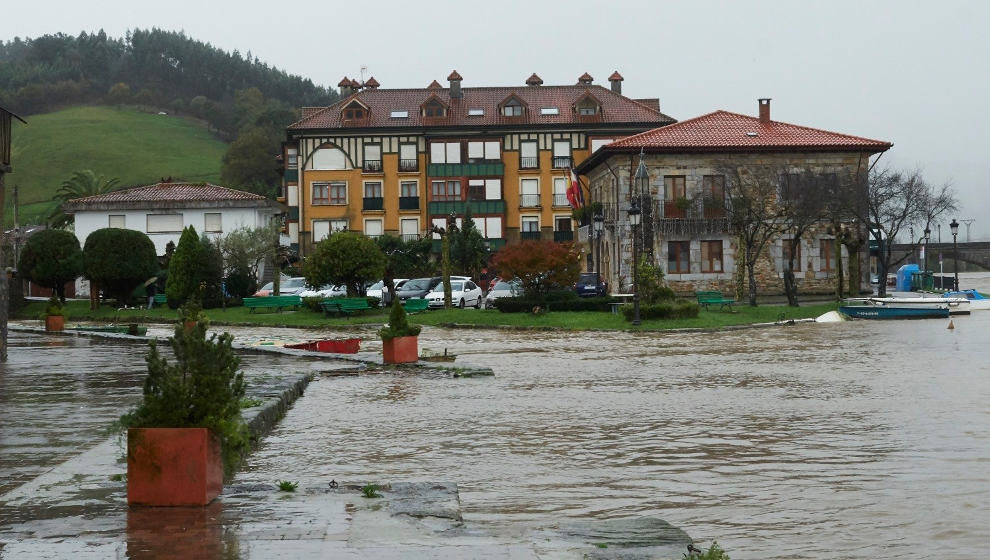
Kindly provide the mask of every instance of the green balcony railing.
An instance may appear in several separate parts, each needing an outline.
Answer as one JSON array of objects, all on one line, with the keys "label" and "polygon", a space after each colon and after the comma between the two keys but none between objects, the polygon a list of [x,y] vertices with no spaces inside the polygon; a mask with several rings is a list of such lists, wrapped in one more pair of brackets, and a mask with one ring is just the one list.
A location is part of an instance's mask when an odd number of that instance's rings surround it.
[{"label": "green balcony railing", "polygon": [[368,211],[379,211],[383,210],[383,198],[379,197],[363,197],[363,210]]},{"label": "green balcony railing", "polygon": [[469,206],[473,215],[486,214],[505,214],[505,200],[479,200],[477,201],[433,201],[428,203],[428,211],[430,215],[448,215],[452,212],[457,215],[462,215]]},{"label": "green balcony railing", "polygon": [[299,220],[299,208],[297,205],[288,207],[287,219],[292,220]]},{"label": "green balcony railing", "polygon": [[288,182],[298,182],[298,169],[286,169],[284,175],[285,180]]},{"label": "green balcony railing", "polygon": [[541,231],[523,231],[519,233],[522,240],[535,240],[537,241],[541,239]]},{"label": "green balcony railing", "polygon": [[399,197],[399,210],[418,210],[420,207],[420,200],[418,196],[410,196],[406,197]]},{"label": "green balcony railing", "polygon": [[573,241],[574,237],[574,232],[571,230],[564,231],[554,231],[554,242],[568,242]]},{"label": "green balcony railing", "polygon": [[455,164],[428,164],[428,177],[463,177],[486,176],[499,176],[504,175],[504,164],[500,162],[495,162],[491,163]]}]

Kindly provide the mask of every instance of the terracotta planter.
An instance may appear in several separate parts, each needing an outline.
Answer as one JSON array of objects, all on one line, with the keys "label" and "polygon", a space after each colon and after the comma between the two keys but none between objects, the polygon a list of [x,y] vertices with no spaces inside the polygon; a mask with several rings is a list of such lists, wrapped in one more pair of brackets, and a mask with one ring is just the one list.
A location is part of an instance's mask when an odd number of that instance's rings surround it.
[{"label": "terracotta planter", "polygon": [[60,332],[64,330],[65,317],[60,315],[45,316],[45,327],[47,332]]},{"label": "terracotta planter", "polygon": [[383,340],[383,357],[384,363],[388,364],[409,363],[418,361],[418,336],[406,336],[393,338],[389,340]]},{"label": "terracotta planter", "polygon": [[184,329],[187,331],[194,329],[197,323],[196,321],[192,320],[188,320],[184,321]]},{"label": "terracotta planter", "polygon": [[221,492],[223,474],[220,443],[216,435],[206,428],[130,428],[128,432],[128,503],[155,506],[202,506],[210,503]]}]

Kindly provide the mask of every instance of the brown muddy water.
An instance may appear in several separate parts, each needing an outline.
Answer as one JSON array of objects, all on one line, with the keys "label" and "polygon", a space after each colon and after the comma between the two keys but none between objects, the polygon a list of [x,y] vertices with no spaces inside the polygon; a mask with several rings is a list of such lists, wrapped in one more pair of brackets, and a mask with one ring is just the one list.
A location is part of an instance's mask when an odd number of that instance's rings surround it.
[{"label": "brown muddy water", "polygon": [[495,378],[453,379],[406,374],[317,380],[251,459],[238,480],[260,482],[287,478],[318,486],[332,480],[450,480],[459,483],[465,519],[501,533],[519,534],[569,518],[662,517],[704,542],[715,538],[736,558],[974,558],[990,547],[990,311],[954,318],[954,331],[942,320],[818,324],[702,334],[578,334],[432,330],[428,336],[459,354],[458,363],[494,367]]}]

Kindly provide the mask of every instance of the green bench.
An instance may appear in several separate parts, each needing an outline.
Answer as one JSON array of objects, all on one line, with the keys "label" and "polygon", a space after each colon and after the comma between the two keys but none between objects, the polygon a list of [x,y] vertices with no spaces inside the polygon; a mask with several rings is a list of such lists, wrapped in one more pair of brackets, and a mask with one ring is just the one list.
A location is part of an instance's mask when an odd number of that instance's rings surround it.
[{"label": "green bench", "polygon": [[285,308],[299,308],[301,304],[301,298],[297,295],[288,295],[286,296],[275,296],[253,297],[243,299],[243,305],[253,313],[257,308],[272,308],[276,309],[280,312]]},{"label": "green bench", "polygon": [[161,294],[156,294],[154,297],[154,303],[157,307],[157,305],[162,305],[167,303],[167,296],[163,293]]},{"label": "green bench", "polygon": [[415,313],[427,310],[429,307],[429,300],[422,298],[410,298],[403,302],[402,305],[407,313]]},{"label": "green bench", "polygon": [[722,291],[700,291],[695,292],[698,304],[708,310],[710,305],[719,305],[722,310],[727,308],[730,312],[732,311],[731,306],[735,303],[735,299],[730,299],[723,297]]},{"label": "green bench", "polygon": [[331,298],[323,301],[321,305],[326,315],[330,317],[331,313],[337,315],[349,315],[354,312],[361,311],[370,310],[371,308],[366,298]]}]

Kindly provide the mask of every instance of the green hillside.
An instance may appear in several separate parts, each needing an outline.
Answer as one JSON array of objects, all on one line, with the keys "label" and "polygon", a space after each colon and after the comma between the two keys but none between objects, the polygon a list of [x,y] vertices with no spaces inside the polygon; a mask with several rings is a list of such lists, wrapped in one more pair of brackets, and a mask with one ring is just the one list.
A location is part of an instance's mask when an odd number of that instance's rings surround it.
[{"label": "green hillside", "polygon": [[11,224],[13,185],[19,186],[20,214],[22,224],[36,222],[48,213],[53,204],[52,200],[59,185],[76,171],[90,169],[99,174],[120,179],[120,185],[131,186],[153,183],[166,176],[184,180],[219,182],[222,158],[227,148],[226,144],[212,136],[203,125],[185,118],[141,112],[134,109],[86,106],[67,109],[51,113],[29,116],[27,125],[16,123],[13,130],[12,173],[6,176],[7,197],[6,224]]}]

